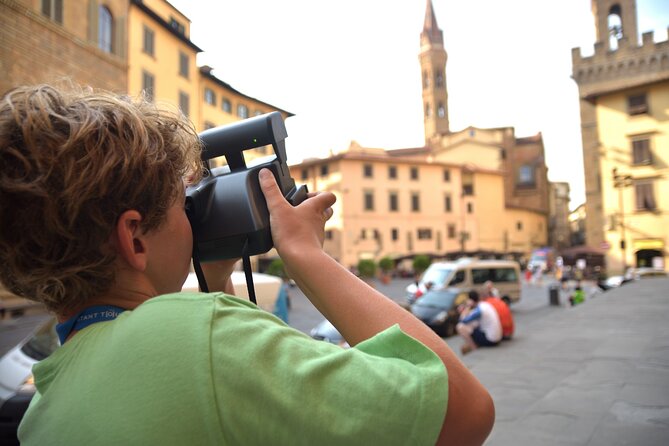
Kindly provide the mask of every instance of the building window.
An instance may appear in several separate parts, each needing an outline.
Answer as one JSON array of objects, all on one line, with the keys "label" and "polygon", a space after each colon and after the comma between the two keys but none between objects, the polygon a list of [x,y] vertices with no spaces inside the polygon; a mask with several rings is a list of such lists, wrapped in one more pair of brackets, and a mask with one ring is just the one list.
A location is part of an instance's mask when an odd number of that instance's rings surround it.
[{"label": "building window", "polygon": [[427,118],[431,117],[432,113],[431,108],[429,103],[425,104],[425,115]]},{"label": "building window", "polygon": [[52,20],[60,24],[64,23],[63,22],[63,0],[42,0],[41,8],[42,10],[42,14]]},{"label": "building window", "polygon": [[648,113],[649,107],[648,108],[647,98],[645,92],[640,94],[633,95],[627,97],[628,105],[628,115],[635,115],[644,114]]},{"label": "building window", "polygon": [[454,224],[448,224],[447,229],[447,235],[448,239],[455,239],[456,235],[456,228]]},{"label": "building window", "polygon": [[179,52],[179,75],[187,79],[189,78],[189,59],[188,55],[182,52]]},{"label": "building window", "polygon": [[155,53],[155,34],[153,30],[146,26],[144,26],[143,31],[143,52],[153,57]]},{"label": "building window", "polygon": [[446,182],[450,182],[451,180],[450,169],[444,169],[443,172],[443,181]]},{"label": "building window", "polygon": [[523,227],[523,225],[521,221],[517,221],[516,226],[516,227],[518,231],[522,231]]},{"label": "building window", "polygon": [[534,166],[530,165],[522,165],[518,171],[518,187],[535,187],[535,171]]},{"label": "building window", "polygon": [[373,176],[373,166],[370,164],[364,164],[363,167],[363,176],[366,178],[372,178]]},{"label": "building window", "polygon": [[640,181],[635,184],[636,206],[636,210],[643,210],[650,211],[656,209],[656,204],[654,196],[654,190],[652,181]]},{"label": "building window", "polygon": [[472,172],[463,172],[462,177],[462,192],[463,196],[469,196],[474,195],[474,180]]},{"label": "building window", "polygon": [[467,213],[472,214],[473,212],[473,204],[474,203],[470,202],[468,203],[467,204]]},{"label": "building window", "polygon": [[436,74],[435,79],[436,87],[439,88],[443,87],[444,85],[444,79],[443,72],[441,71],[437,71]]},{"label": "building window", "polygon": [[450,194],[446,195],[445,194],[444,206],[445,212],[452,212],[452,198]]},{"label": "building window", "polygon": [[171,17],[169,23],[170,27],[182,35],[185,35],[185,27],[182,23],[175,19],[175,18]]},{"label": "building window", "polygon": [[205,88],[204,93],[204,101],[208,104],[215,106],[216,104],[216,96],[215,92],[211,89],[209,88]]},{"label": "building window", "polygon": [[227,99],[223,99],[223,97],[221,102],[222,106],[222,110],[227,113],[231,113],[231,104],[229,100]]},{"label": "building window", "polygon": [[321,177],[325,177],[329,175],[329,165],[325,164],[320,166],[320,175]]},{"label": "building window", "polygon": [[391,179],[397,179],[397,167],[395,166],[389,166],[388,169],[388,178]]},{"label": "building window", "polygon": [[306,169],[302,169],[301,172],[301,178],[303,181],[308,179],[308,170]]},{"label": "building window", "polygon": [[98,45],[100,49],[108,53],[113,53],[113,19],[110,11],[106,6],[99,6],[98,29]]},{"label": "building window", "polygon": [[418,180],[419,178],[419,172],[418,167],[411,167],[410,170],[410,179],[413,180]]},{"label": "building window", "polygon": [[259,116],[263,114],[262,111],[258,110],[255,110],[254,112],[254,116]]},{"label": "building window", "polygon": [[412,192],[411,195],[411,208],[413,212],[420,212],[420,196],[418,192]]},{"label": "building window", "polygon": [[429,76],[427,71],[423,71],[423,88],[425,89],[429,88],[430,84],[429,80]]},{"label": "building window", "polygon": [[439,118],[444,118],[446,114],[444,105],[442,104],[444,103],[439,103],[437,109],[437,114]]},{"label": "building window", "polygon": [[396,228],[392,228],[391,231],[391,240],[393,241],[397,241],[399,237],[399,230]]},{"label": "building window", "polygon": [[239,118],[245,119],[249,117],[249,111],[247,106],[240,103],[237,107],[237,114]]},{"label": "building window", "polygon": [[179,91],[179,107],[181,111],[184,115],[188,117],[189,115],[189,96],[187,93]]},{"label": "building window", "polygon": [[399,210],[398,201],[398,196],[397,192],[390,192],[389,195],[389,211],[395,212]]},{"label": "building window", "polygon": [[373,211],[374,209],[374,196],[372,191],[364,191],[364,210],[369,211]]},{"label": "building window", "polygon": [[143,93],[147,100],[151,101],[155,101],[155,77],[150,73],[146,71],[143,71],[142,76],[142,87]]},{"label": "building window", "polygon": [[209,129],[217,127],[215,125],[215,124],[209,121],[205,121],[204,126],[204,130],[208,130]]},{"label": "building window", "polygon": [[417,229],[417,238],[420,240],[427,240],[432,239],[432,230],[429,228],[421,228]]},{"label": "building window", "polygon": [[640,139],[632,141],[633,163],[635,165],[648,165],[653,163],[652,154],[650,148],[650,139]]}]

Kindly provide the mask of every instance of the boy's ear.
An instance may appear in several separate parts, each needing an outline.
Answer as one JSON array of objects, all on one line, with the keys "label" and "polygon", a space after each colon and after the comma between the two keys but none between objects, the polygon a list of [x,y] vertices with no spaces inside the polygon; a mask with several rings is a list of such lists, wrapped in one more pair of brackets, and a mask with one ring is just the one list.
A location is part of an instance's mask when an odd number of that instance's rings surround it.
[{"label": "boy's ear", "polygon": [[142,216],[138,211],[132,210],[128,210],[123,213],[117,221],[113,237],[119,256],[129,265],[134,269],[141,271],[146,270],[147,260],[147,247],[143,232],[140,226],[142,220]]}]

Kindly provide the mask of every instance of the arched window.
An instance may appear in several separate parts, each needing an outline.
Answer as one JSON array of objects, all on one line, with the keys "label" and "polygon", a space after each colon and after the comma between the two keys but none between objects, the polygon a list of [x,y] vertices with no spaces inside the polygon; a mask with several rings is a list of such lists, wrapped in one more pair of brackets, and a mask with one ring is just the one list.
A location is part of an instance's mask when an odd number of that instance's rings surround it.
[{"label": "arched window", "polygon": [[108,53],[113,53],[113,19],[110,10],[106,7],[101,5],[99,8],[98,35],[98,44],[99,48]]},{"label": "arched window", "polygon": [[624,31],[622,27],[621,14],[621,9],[619,5],[615,4],[610,8],[608,17],[607,18],[607,23],[609,34],[609,46],[611,50],[616,50],[618,47],[618,42],[624,35]]},{"label": "arched window", "polygon": [[237,108],[237,114],[239,118],[245,119],[249,117],[249,111],[247,106],[242,104],[239,104]]},{"label": "arched window", "polygon": [[446,113],[444,105],[441,103],[439,103],[438,107],[438,111],[437,111],[439,119],[440,118],[444,118]]},{"label": "arched window", "polygon": [[429,76],[427,71],[424,71],[423,74],[423,88],[425,89],[429,88]]},{"label": "arched window", "polygon": [[435,83],[437,88],[440,88],[444,86],[444,79],[443,74],[441,71],[437,71],[436,74],[435,79]]},{"label": "arched window", "polygon": [[432,114],[430,104],[428,103],[426,104],[425,105],[425,116],[429,118]]}]

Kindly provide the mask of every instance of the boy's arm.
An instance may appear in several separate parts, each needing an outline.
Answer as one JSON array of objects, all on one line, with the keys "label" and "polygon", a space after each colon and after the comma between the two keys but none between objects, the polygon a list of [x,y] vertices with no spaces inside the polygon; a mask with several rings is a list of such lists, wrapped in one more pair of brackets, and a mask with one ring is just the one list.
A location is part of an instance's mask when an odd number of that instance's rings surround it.
[{"label": "boy's arm", "polygon": [[439,442],[459,445],[482,444],[492,428],[494,417],[494,406],[491,398],[483,386],[460,361],[443,340],[426,325],[404,309],[356,277],[322,250],[325,223],[332,215],[331,207],[336,200],[332,193],[310,194],[308,199],[296,207],[291,206],[283,197],[271,173],[263,168],[260,173],[260,183],[268,205],[274,245],[284,261],[289,274],[319,311],[338,329],[350,345],[355,345],[396,324],[406,333],[418,340],[436,353],[448,369],[449,390],[447,415],[442,426]]}]

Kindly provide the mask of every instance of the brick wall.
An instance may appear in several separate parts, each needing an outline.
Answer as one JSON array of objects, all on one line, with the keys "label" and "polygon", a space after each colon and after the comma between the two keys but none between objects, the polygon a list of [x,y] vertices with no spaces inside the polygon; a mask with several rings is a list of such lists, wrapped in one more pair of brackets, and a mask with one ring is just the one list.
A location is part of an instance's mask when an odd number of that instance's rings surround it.
[{"label": "brick wall", "polygon": [[0,84],[0,94],[17,85],[59,81],[65,78],[69,78],[80,84],[122,92],[127,91],[127,66],[125,61],[115,56],[106,54],[93,46],[81,40],[61,27],[15,1],[9,0],[0,0]]}]

